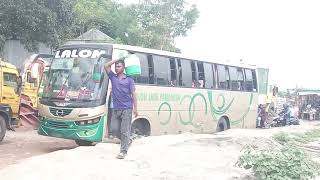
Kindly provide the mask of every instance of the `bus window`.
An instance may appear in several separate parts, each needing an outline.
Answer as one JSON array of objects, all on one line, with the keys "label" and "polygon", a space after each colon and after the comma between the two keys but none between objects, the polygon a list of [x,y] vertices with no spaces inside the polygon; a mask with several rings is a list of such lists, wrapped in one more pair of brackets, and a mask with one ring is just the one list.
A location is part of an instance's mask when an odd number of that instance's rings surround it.
[{"label": "bus window", "polygon": [[161,56],[153,55],[153,61],[154,65],[155,69],[154,67],[155,76],[155,81],[157,85],[164,86],[168,86],[169,72],[168,70],[170,69],[170,63],[168,59],[168,58]]},{"label": "bus window", "polygon": [[178,75],[179,79],[178,80],[179,84],[177,84],[181,87],[183,87],[182,83],[183,85],[182,78],[182,73],[181,60],[179,59],[177,59],[178,71]]},{"label": "bus window", "polygon": [[250,71],[252,71],[253,81],[253,91],[256,92],[257,92],[257,80],[256,71],[252,70]]},{"label": "bus window", "polygon": [[171,78],[169,82],[169,86],[176,86],[177,84],[177,70],[175,58],[170,58],[170,70]]},{"label": "bus window", "polygon": [[228,70],[229,69],[230,78],[231,86],[231,90],[237,91],[240,90],[240,86],[238,82],[238,78],[237,69],[238,68],[234,67],[229,66]]},{"label": "bus window", "polygon": [[192,83],[191,87],[194,88],[198,87],[198,83],[197,79],[196,68],[195,62],[191,61],[190,62],[191,66],[192,78]]},{"label": "bus window", "polygon": [[181,59],[180,61],[181,65],[181,79],[182,87],[192,87],[192,73],[190,73],[191,71],[190,61],[188,60]]},{"label": "bus window", "polygon": [[148,55],[147,57],[148,59],[149,73],[149,84],[155,84],[154,75],[154,67],[153,62],[152,55]]},{"label": "bus window", "polygon": [[134,78],[135,82],[138,83],[145,84],[149,84],[149,66],[148,59],[146,54],[138,53],[134,53],[139,57],[141,68],[141,75]]},{"label": "bus window", "polygon": [[198,87],[200,88],[204,88],[205,86],[205,78],[204,67],[203,62],[197,62],[198,72]]},{"label": "bus window", "polygon": [[245,73],[246,77],[245,86],[246,91],[254,91],[254,85],[253,74],[252,70],[248,69],[245,69]]},{"label": "bus window", "polygon": [[240,88],[241,91],[244,91],[245,90],[244,85],[244,78],[243,69],[241,68],[237,68],[237,75]]},{"label": "bus window", "polygon": [[226,84],[227,88],[225,89],[231,89],[230,86],[231,82],[230,84],[230,76],[229,71],[227,66],[225,66],[226,80]]},{"label": "bus window", "polygon": [[205,78],[204,85],[205,83],[204,87],[207,88],[213,89],[215,88],[214,83],[215,85],[214,81],[214,77],[212,65],[208,63],[204,63],[204,76]]},{"label": "bus window", "polygon": [[228,89],[228,82],[229,78],[227,76],[228,72],[226,71],[226,67],[223,65],[217,65],[218,82],[218,88],[221,89]]}]

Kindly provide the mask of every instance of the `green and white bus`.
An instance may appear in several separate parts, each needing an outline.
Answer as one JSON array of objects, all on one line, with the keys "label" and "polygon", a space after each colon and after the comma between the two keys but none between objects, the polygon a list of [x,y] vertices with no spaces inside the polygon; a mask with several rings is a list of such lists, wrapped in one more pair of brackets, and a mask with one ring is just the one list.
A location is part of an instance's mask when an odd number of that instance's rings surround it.
[{"label": "green and white bus", "polygon": [[132,119],[132,132],[142,135],[152,135],[175,134],[184,132],[203,133],[211,133],[232,128],[255,128],[259,98],[259,89],[267,87],[266,83],[258,82],[258,71],[256,67],[249,65],[213,62],[207,59],[188,57],[181,54],[145,48],[124,45],[97,43],[66,45],[57,50],[48,73],[48,77],[39,106],[40,124],[38,133],[42,135],[62,138],[73,139],[80,145],[89,145],[93,142],[102,142],[107,134],[107,119],[110,107],[111,84],[104,69],[104,64],[113,58],[118,58],[121,53],[126,52],[131,55],[139,58],[141,69],[141,75],[134,77],[138,102],[139,117]]}]

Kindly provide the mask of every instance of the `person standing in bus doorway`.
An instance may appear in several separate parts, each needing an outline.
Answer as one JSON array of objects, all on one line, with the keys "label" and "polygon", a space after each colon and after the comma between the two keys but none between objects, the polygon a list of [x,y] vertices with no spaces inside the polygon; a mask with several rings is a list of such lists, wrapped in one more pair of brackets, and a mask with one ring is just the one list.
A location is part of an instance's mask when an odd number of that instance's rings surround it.
[{"label": "person standing in bus doorway", "polygon": [[[105,68],[111,81],[112,85],[113,110],[111,120],[111,124],[112,132],[120,131],[120,137],[121,143],[120,152],[117,156],[118,159],[124,159],[127,154],[129,146],[131,143],[130,135],[131,137],[131,129],[132,113],[136,117],[138,116],[137,109],[137,100],[135,92],[135,86],[134,81],[131,77],[124,75],[125,64],[123,60],[113,60],[105,64]],[[115,63],[115,70],[116,74],[112,72],[111,67]]]}]

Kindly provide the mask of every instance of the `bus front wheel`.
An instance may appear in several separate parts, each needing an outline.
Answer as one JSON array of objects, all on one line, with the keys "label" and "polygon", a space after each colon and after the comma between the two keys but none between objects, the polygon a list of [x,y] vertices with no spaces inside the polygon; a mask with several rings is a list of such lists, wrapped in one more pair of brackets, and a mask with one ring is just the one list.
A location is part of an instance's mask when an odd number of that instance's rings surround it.
[{"label": "bus front wheel", "polygon": [[76,144],[80,146],[93,146],[94,144],[94,142],[82,140],[75,140]]},{"label": "bus front wheel", "polygon": [[150,126],[149,122],[145,119],[139,119],[137,120],[132,123],[131,131],[133,135],[142,136],[150,136],[151,132]]}]

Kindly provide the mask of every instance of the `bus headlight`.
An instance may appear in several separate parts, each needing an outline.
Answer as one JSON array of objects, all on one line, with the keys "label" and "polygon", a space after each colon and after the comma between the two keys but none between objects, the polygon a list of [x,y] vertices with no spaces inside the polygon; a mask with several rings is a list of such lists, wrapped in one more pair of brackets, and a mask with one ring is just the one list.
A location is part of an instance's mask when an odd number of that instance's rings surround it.
[{"label": "bus headlight", "polygon": [[78,125],[82,126],[86,125],[90,125],[99,123],[100,119],[100,117],[97,117],[97,118],[86,120],[78,121],[74,122]]}]

